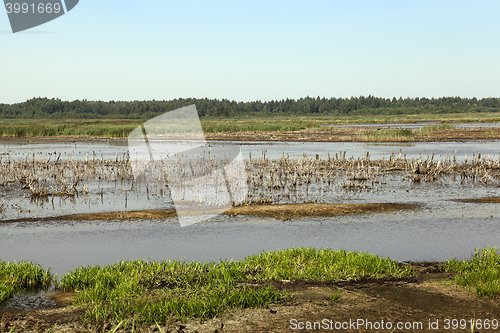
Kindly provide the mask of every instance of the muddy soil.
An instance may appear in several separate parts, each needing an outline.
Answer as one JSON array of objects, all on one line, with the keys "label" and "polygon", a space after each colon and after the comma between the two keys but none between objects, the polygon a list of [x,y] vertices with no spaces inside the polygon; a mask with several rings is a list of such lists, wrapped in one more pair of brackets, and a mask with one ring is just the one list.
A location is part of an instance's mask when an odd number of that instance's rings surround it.
[{"label": "muddy soil", "polygon": [[[274,283],[278,288],[286,289],[293,297],[288,303],[272,305],[267,308],[238,310],[227,312],[221,317],[201,323],[195,320],[184,323],[174,320],[161,325],[164,332],[204,333],[239,332],[328,332],[333,331],[348,332],[493,332],[499,329],[471,329],[471,320],[500,319],[500,303],[498,299],[479,298],[473,293],[453,284],[453,275],[439,270],[440,263],[413,264],[417,274],[411,277],[399,279],[391,278],[375,280],[368,279],[352,282],[336,282],[279,281]],[[65,294],[59,297],[61,306],[57,308],[30,312],[4,313],[0,325],[0,332],[24,332],[31,330],[41,332],[51,328],[60,332],[90,332],[80,320],[84,309],[69,305],[71,301],[71,294]],[[453,329],[453,319],[465,319],[467,327]],[[159,332],[152,326],[139,329],[134,332]],[[376,329],[377,325],[382,325],[382,320],[384,327],[392,323],[393,329]],[[400,330],[396,327],[399,323],[414,327]],[[303,325],[307,328],[308,322],[312,329],[298,329]],[[111,331],[111,325],[105,331]],[[433,329],[428,329],[431,322]]]},{"label": "muddy soil", "polygon": [[484,197],[486,198],[467,199],[455,199],[454,201],[466,203],[500,203],[500,197]]},{"label": "muddy soil", "polygon": [[353,215],[357,214],[393,212],[396,211],[417,209],[416,205],[405,204],[387,203],[359,204],[337,204],[315,203],[305,203],[301,204],[285,204],[265,205],[243,206],[234,207],[225,214],[234,215],[241,214],[259,216],[267,216],[274,217],[278,219],[288,220],[292,218],[301,218],[325,216]]},{"label": "muddy soil", "polygon": [[[292,218],[300,218],[324,216],[333,216],[350,215],[372,213],[385,213],[403,210],[408,210],[417,209],[417,205],[391,203],[353,204],[303,203],[301,204],[278,204],[274,205],[270,204],[237,206],[223,213],[230,216],[243,215],[261,216],[274,217],[278,219],[288,220]],[[124,211],[82,214],[67,215],[44,218],[28,218],[0,220],[0,223],[28,222],[45,221],[69,221],[114,220],[150,219],[167,218],[172,218],[178,215],[175,210],[141,210],[139,211]],[[193,210],[192,214],[200,214],[207,213],[207,210],[201,211]]]}]

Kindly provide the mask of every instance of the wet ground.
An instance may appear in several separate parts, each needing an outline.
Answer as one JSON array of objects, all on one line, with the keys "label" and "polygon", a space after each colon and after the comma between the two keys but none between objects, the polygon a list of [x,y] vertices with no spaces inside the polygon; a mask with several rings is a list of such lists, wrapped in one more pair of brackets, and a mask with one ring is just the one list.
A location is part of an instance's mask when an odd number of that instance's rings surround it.
[{"label": "wet ground", "polygon": [[[417,272],[415,276],[398,279],[393,278],[332,283],[328,282],[320,283],[282,280],[272,284],[290,293],[294,297],[283,304],[272,304],[268,308],[237,310],[229,311],[221,317],[201,323],[196,320],[181,322],[174,319],[166,323],[160,323],[161,329],[166,332],[203,333],[226,332],[323,332],[335,331],[348,332],[497,332],[499,325],[500,304],[498,299],[480,298],[451,282],[452,275],[441,271],[439,263],[428,263],[424,264],[412,264]],[[80,317],[83,309],[69,306],[45,310],[4,314],[0,322],[0,331],[8,331],[15,328],[22,332],[30,329],[41,332],[53,328],[60,332],[90,332],[81,324]],[[134,332],[153,332],[158,331],[155,325],[141,329]]]}]

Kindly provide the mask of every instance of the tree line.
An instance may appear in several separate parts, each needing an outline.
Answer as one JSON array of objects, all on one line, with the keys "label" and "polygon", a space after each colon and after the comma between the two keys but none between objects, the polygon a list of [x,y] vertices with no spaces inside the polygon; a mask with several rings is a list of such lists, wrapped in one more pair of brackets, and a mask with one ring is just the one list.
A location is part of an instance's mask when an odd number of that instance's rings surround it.
[{"label": "tree line", "polygon": [[332,98],[308,97],[297,99],[265,101],[238,102],[225,99],[208,99],[184,98],[171,100],[127,101],[90,101],[86,100],[64,101],[52,98],[33,98],[25,102],[13,104],[0,104],[0,119],[80,119],[108,118],[133,119],[147,119],[184,106],[195,104],[200,117],[228,117],[318,115],[370,115],[393,114],[417,114],[426,113],[430,114],[476,112],[500,112],[500,98],[485,98],[481,99],[456,97],[426,98],[386,98],[370,96],[363,96],[347,98]]}]

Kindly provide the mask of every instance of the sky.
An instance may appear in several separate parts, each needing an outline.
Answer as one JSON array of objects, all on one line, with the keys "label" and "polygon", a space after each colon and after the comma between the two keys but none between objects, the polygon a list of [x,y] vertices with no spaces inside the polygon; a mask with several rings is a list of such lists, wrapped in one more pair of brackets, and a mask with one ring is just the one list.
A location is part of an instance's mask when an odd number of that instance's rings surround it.
[{"label": "sky", "polygon": [[307,96],[333,97],[374,96],[387,98],[459,96],[464,97],[500,97],[500,1],[442,1],[436,0],[398,1],[333,1],[229,0],[225,1],[113,0],[98,1],[80,0],[79,4],[70,12],[52,21],[24,32],[12,33],[6,12],[0,13],[0,103],[18,103],[34,97],[59,98],[63,100],[165,100],[190,97],[226,99],[239,101],[295,99]]}]

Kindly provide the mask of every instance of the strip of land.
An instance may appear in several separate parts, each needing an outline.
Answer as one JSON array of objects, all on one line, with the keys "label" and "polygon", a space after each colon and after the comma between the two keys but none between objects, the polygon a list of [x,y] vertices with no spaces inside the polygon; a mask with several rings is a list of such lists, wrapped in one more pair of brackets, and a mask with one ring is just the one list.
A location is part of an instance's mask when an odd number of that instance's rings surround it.
[{"label": "strip of land", "polygon": [[500,203],[500,197],[484,197],[486,198],[468,199],[456,199],[452,201],[467,203]]},{"label": "strip of land", "polygon": [[[263,216],[286,220],[294,218],[300,218],[325,216],[335,216],[350,215],[372,213],[385,213],[397,211],[417,209],[417,205],[408,204],[388,203],[354,204],[301,203],[303,204],[252,205],[237,206],[223,213],[231,216],[244,215]],[[151,219],[168,218],[172,218],[177,216],[176,210],[137,210],[135,211],[124,211],[78,214],[40,218],[27,218],[0,220],[1,223],[52,221],[70,221],[113,220]],[[212,213],[212,211],[205,211],[194,210],[190,213],[194,215]],[[184,211],[185,214],[190,211]]]},{"label": "strip of land", "polygon": [[207,140],[226,141],[271,141],[294,142],[443,142],[477,140],[496,140],[500,139],[500,128],[453,128],[438,130],[427,131],[406,129],[385,129],[350,127],[337,128],[333,128],[320,130],[316,129],[308,129],[297,131],[263,131],[241,132],[214,132],[205,134]]},{"label": "strip of land", "polygon": [[[392,142],[408,142],[447,141],[500,139],[500,128],[479,126],[475,127],[459,128],[453,126],[457,123],[469,123],[500,122],[498,112],[488,114],[477,114],[403,115],[375,116],[371,115],[359,116],[330,116],[264,117],[204,118],[200,120],[207,140],[264,141],[342,142],[358,141],[363,142],[383,141]],[[67,139],[126,138],[136,127],[141,125],[145,120],[133,119],[68,119],[64,120],[48,119],[27,120],[19,119],[0,119],[0,138],[56,138]],[[420,129],[411,129],[383,128],[385,124],[405,124],[421,122],[424,127]],[[363,124],[368,124],[372,127],[359,127]],[[375,127],[379,124],[380,128]]]},{"label": "strip of land", "polygon": [[[205,133],[206,140],[213,141],[232,141],[255,142],[259,141],[284,142],[447,142],[477,140],[500,140],[500,128],[492,128],[478,127],[445,129],[422,132],[422,130],[408,129],[384,129],[357,127],[332,127],[323,129],[311,128],[294,131],[247,131],[225,132],[209,132]],[[9,135],[1,136],[1,140],[33,140],[50,138],[60,140],[71,140],[122,139],[127,138],[130,131],[124,130],[121,135],[113,136],[102,134],[95,134],[41,135],[25,135],[21,136]]]},{"label": "strip of land", "polygon": [[386,213],[404,210],[412,210],[417,209],[418,205],[391,203],[352,204],[337,204],[315,203],[303,203],[301,204],[286,204],[242,206],[234,207],[225,214],[232,215],[248,215],[272,217],[279,219],[288,220],[294,218],[321,217],[351,215],[371,213]]}]

